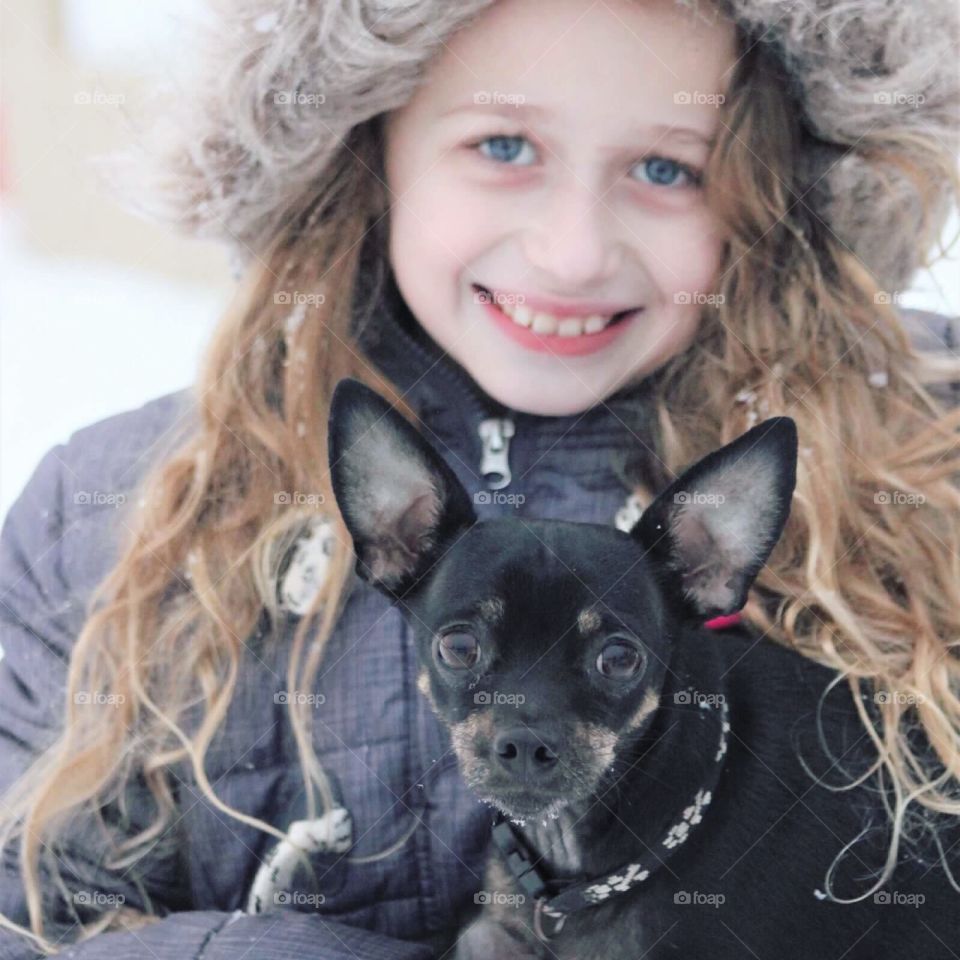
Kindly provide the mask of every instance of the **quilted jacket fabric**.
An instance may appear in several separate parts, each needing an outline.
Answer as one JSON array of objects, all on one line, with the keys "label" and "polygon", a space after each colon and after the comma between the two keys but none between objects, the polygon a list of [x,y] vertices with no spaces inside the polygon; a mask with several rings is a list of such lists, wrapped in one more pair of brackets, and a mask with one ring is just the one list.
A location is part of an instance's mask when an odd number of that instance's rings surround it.
[{"label": "quilted jacket fabric", "polygon": [[[71,863],[84,865],[73,883],[95,894],[122,894],[130,905],[143,908],[147,895],[164,919],[139,931],[101,934],[60,954],[85,960],[262,958],[419,960],[438,955],[472,907],[481,883],[493,812],[469,793],[460,776],[448,738],[416,688],[413,643],[399,612],[379,593],[355,577],[347,605],[334,633],[315,692],[325,696],[315,720],[315,748],[354,824],[353,858],[378,853],[410,834],[388,859],[352,864],[334,853],[314,856],[324,895],[322,905],[253,915],[242,912],[251,882],[274,839],[223,815],[207,801],[185,765],[180,789],[175,851],[147,859],[142,888],[99,867],[96,845],[75,837]],[[46,452],[4,521],[0,545],[0,793],[13,783],[35,753],[52,740],[62,719],[67,665],[89,593],[112,565],[132,500],[122,496],[195,425],[192,393],[184,389],[86,427]],[[616,464],[625,451],[636,450],[641,406],[624,401],[599,406],[582,415],[543,418],[506,410],[516,427],[509,444],[510,483],[475,507],[481,519],[506,514],[613,524],[627,493]],[[258,633],[248,640],[241,680],[221,734],[208,753],[207,775],[222,800],[281,829],[305,815],[295,744],[277,693],[285,689],[287,645],[264,645]],[[460,367],[442,358],[404,322],[394,319],[385,338],[370,337],[366,353],[396,383],[425,422],[429,437],[471,493],[485,490],[479,424],[506,411],[481,392]],[[949,350],[960,328],[957,318],[904,312],[918,347]],[[0,911],[24,924],[27,916],[22,886],[8,853],[0,870]],[[32,960],[43,955],[25,940],[0,928],[0,960]],[[136,784],[130,786],[132,810],[147,810]],[[944,398],[960,399],[960,383],[941,387]],[[73,939],[66,922],[53,932],[67,941]]]}]

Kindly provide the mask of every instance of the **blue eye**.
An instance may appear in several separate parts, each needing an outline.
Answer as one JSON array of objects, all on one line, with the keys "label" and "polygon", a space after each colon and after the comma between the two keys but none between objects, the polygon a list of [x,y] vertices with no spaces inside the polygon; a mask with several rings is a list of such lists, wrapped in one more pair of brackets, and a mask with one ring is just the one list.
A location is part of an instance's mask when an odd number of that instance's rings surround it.
[{"label": "blue eye", "polygon": [[[519,146],[531,147],[525,137],[517,135],[495,135],[479,141],[475,144],[481,151],[483,155],[498,162],[510,164],[516,159],[518,152],[515,148]],[[489,153],[482,150],[485,145],[491,146]],[[527,165],[522,163],[518,165]]]},{"label": "blue eye", "polygon": [[[687,165],[666,157],[652,155],[644,158],[636,164],[637,168],[646,169],[645,175],[637,178],[653,186],[674,187],[699,186],[703,177]],[[499,164],[523,166],[530,165],[536,156],[528,139],[521,135],[511,135],[497,134],[482,139],[470,144],[471,148],[478,149],[483,156]]]},{"label": "blue eye", "polygon": [[687,183],[681,183],[682,186],[693,185],[699,185],[701,179],[700,175],[685,165],[666,157],[652,156],[643,159],[637,166],[638,169],[646,168],[647,173],[644,179],[652,185],[669,187],[677,184],[677,174],[687,178]]}]

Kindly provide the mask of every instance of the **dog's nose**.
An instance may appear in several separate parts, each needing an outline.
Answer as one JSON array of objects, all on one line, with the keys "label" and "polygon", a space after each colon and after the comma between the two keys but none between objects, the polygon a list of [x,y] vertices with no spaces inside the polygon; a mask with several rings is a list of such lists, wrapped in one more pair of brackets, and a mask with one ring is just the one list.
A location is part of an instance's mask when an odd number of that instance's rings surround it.
[{"label": "dog's nose", "polygon": [[533,779],[549,772],[558,763],[558,756],[550,742],[536,728],[524,727],[515,727],[500,732],[494,739],[494,749],[501,766],[516,776]]}]

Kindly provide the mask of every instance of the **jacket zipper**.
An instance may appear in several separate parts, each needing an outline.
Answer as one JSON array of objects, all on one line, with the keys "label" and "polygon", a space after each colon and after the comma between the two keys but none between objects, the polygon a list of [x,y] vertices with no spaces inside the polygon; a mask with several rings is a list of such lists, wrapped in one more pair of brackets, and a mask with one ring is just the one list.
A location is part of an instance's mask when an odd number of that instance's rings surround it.
[{"label": "jacket zipper", "polygon": [[488,481],[488,487],[492,490],[499,490],[509,485],[512,477],[509,464],[509,443],[515,432],[515,425],[513,420],[507,417],[495,417],[481,420],[478,429],[482,442],[482,455],[480,469],[484,478],[494,475],[498,478],[494,481]]},{"label": "jacket zipper", "polygon": [[450,384],[456,395],[464,395],[473,414],[471,422],[476,422],[476,429],[481,442],[481,456],[479,469],[490,490],[500,490],[508,486],[512,479],[509,461],[510,440],[516,433],[516,411],[487,397],[459,368],[450,365],[454,362],[444,353],[439,358],[433,355],[403,327],[399,320],[395,320],[396,328],[409,347],[429,366],[435,366],[438,371]]}]

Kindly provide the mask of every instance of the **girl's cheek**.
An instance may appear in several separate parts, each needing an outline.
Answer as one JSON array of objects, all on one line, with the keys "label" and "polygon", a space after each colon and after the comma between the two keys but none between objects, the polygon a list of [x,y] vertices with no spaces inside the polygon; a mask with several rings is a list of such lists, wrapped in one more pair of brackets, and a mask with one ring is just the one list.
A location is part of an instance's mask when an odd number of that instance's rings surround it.
[{"label": "girl's cheek", "polygon": [[722,249],[722,243],[713,218],[705,207],[701,206],[683,217],[663,218],[654,223],[648,223],[645,230],[636,232],[639,237],[655,237],[655,242],[646,241],[645,248],[641,254],[653,273],[661,278],[660,287],[664,293],[709,293],[716,283]]},{"label": "girl's cheek", "polygon": [[516,228],[520,218],[515,204],[511,205],[502,192],[480,190],[455,178],[436,176],[418,186],[416,196],[408,197],[407,202],[418,216],[411,219],[414,224],[419,220],[431,241],[442,245],[451,253],[471,248],[477,244],[509,233]]},{"label": "girl's cheek", "polygon": [[421,247],[449,243],[451,238],[470,218],[469,200],[447,180],[434,174],[429,174],[419,180],[393,187],[397,211],[395,222],[407,235],[406,240],[414,246]]}]

